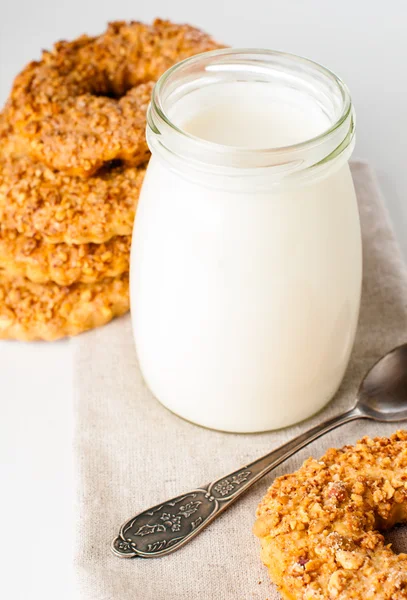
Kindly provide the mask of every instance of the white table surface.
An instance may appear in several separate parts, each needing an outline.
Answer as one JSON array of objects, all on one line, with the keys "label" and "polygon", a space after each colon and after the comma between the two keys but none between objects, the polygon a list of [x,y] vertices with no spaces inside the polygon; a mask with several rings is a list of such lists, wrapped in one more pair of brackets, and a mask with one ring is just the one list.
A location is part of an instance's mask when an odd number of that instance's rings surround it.
[{"label": "white table surface", "polygon": [[[155,16],[168,17],[175,21],[197,24],[229,45],[267,47],[301,54],[323,63],[342,76],[351,90],[357,113],[358,139],[355,155],[370,160],[377,172],[404,254],[407,258],[407,164],[407,73],[405,67],[407,48],[405,32],[407,5],[404,0],[343,0],[336,2],[321,0],[207,0],[200,2],[185,0],[154,0],[144,3],[121,0],[72,0],[63,3],[56,0],[0,0],[0,104],[5,100],[14,75],[30,60],[38,57],[40,48],[48,48],[57,39],[71,39],[84,32],[95,34],[102,31],[107,21],[122,19],[150,20]],[[0,517],[2,540],[0,555],[0,597],[9,600],[75,600],[79,598],[72,571],[72,545],[74,525],[74,474],[71,449],[73,424],[72,405],[72,355],[70,342],[50,344],[24,344],[0,342],[0,361],[2,392],[0,399]]]}]

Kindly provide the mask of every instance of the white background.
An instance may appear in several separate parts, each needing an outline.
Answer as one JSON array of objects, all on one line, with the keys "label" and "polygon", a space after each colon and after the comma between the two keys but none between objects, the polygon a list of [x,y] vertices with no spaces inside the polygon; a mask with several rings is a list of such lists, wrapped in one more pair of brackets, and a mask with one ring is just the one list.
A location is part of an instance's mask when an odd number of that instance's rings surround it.
[{"label": "white background", "polygon": [[[128,19],[149,21],[156,16],[197,25],[211,33],[220,41],[235,46],[267,47],[305,55],[328,66],[342,77],[350,88],[357,113],[358,137],[355,156],[369,159],[377,171],[402,248],[407,258],[407,96],[406,41],[407,3],[403,0],[244,0],[151,0],[147,2],[116,0],[0,0],[0,105],[5,100],[14,76],[28,61],[39,57],[41,48],[48,48],[58,39],[71,39],[84,32],[94,34],[102,31],[109,20]],[[73,516],[74,483],[71,448],[72,424],[72,359],[70,343],[44,344],[3,343],[0,347],[1,396],[0,401],[0,516],[2,541],[0,553],[0,597],[5,599],[74,600],[78,598],[72,575],[71,556],[74,523]]]}]

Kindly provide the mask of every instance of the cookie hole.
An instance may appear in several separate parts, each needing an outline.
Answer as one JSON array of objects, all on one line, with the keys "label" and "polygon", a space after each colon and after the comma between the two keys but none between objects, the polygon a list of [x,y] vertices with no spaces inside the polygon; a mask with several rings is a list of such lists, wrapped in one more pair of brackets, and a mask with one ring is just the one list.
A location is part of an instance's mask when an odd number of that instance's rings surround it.
[{"label": "cookie hole", "polygon": [[100,87],[96,87],[92,90],[92,94],[97,97],[103,97],[115,100],[119,100],[127,94],[134,86],[134,82],[128,81],[117,81],[115,82],[107,80],[102,83]]},{"label": "cookie hole", "polygon": [[106,162],[98,169],[94,175],[101,177],[106,176],[104,175],[109,175],[112,170],[122,168],[125,166],[125,162],[123,160],[119,159],[116,159]]},{"label": "cookie hole", "polygon": [[122,168],[124,165],[125,164],[123,160],[119,159],[115,159],[105,163],[106,168],[111,170],[113,169]]},{"label": "cookie hole", "polygon": [[397,525],[388,531],[383,532],[384,537],[387,544],[392,543],[392,549],[396,554],[405,553],[407,554],[407,524],[403,524],[401,525]]},{"label": "cookie hole", "polygon": [[93,92],[93,95],[97,97],[102,97],[115,100],[119,100],[121,98],[125,95],[125,93],[121,94],[116,93],[115,90],[111,89],[112,90],[105,90]]}]

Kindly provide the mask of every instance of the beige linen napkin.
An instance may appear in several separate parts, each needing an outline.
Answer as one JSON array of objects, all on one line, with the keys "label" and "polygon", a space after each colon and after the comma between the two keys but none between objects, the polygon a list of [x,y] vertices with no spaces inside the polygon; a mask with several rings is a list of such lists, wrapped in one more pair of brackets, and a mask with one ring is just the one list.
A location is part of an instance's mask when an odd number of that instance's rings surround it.
[{"label": "beige linen napkin", "polygon": [[[124,560],[111,555],[109,545],[122,523],[145,508],[215,479],[269,451],[318,422],[342,410],[351,404],[362,375],[377,358],[395,345],[407,340],[407,275],[374,176],[366,163],[354,163],[352,167],[360,207],[364,247],[364,283],[360,322],[353,356],[344,382],[335,399],[323,413],[302,424],[276,432],[248,435],[214,432],[190,424],[168,412],[150,393],[144,384],[139,371],[128,317],[117,320],[108,326],[81,336],[75,340],[76,408],[76,431],[75,448],[79,479],[78,522],[76,562],[79,589],[84,600],[187,600],[198,598],[224,600],[270,600],[280,598],[259,559],[259,545],[252,532],[256,506],[276,475],[295,470],[308,455],[321,456],[329,446],[355,442],[362,435],[388,435],[399,427],[358,421],[346,425],[317,441],[290,459],[254,487],[235,505],[183,549],[164,558]],[[394,544],[407,550],[407,532],[405,527],[393,533]]]}]

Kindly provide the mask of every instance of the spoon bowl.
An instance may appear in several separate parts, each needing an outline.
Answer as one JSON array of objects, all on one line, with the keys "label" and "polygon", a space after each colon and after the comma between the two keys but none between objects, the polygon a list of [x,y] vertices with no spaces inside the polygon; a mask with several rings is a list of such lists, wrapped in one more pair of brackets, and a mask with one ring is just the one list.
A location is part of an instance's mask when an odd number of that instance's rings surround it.
[{"label": "spoon bowl", "polygon": [[363,379],[359,388],[355,409],[359,409],[363,416],[377,421],[388,422],[394,422],[407,420],[407,343],[395,348],[375,363]]}]

